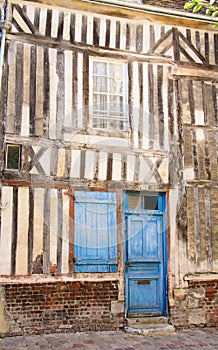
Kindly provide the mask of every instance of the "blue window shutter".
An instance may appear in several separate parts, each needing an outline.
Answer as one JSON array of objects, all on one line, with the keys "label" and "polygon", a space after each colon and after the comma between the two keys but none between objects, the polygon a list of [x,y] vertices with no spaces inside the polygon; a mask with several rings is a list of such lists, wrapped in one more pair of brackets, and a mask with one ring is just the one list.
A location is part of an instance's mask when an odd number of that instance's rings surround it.
[{"label": "blue window shutter", "polygon": [[117,228],[116,205],[116,193],[112,192],[97,192],[75,191],[75,203],[74,224],[75,240],[74,244],[75,268],[75,272],[116,272],[117,268]]}]

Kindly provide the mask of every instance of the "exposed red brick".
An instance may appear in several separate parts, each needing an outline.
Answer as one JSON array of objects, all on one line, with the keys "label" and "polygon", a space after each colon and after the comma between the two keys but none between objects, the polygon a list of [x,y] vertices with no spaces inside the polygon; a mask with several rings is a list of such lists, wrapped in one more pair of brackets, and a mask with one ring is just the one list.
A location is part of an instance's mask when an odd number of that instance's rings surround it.
[{"label": "exposed red brick", "polygon": [[[205,312],[206,323],[203,325],[207,326],[218,327],[218,280],[211,280],[209,281],[189,281],[189,286],[185,300],[175,300],[175,305],[170,309],[171,319],[174,326],[179,327],[190,327],[191,325],[189,322],[189,314],[191,310],[188,303],[188,298],[190,298],[191,292],[199,287],[204,288],[205,292],[205,296],[198,304],[198,310]],[[199,326],[203,326],[200,323]]]},{"label": "exposed red brick", "polygon": [[123,327],[124,315],[119,315],[115,316],[111,314],[111,301],[118,301],[118,281],[94,282],[68,282],[58,281],[54,283],[31,283],[33,284],[24,283],[8,284],[4,285],[5,290],[6,308],[6,315],[9,321],[11,329],[10,335],[33,334],[60,332],[93,331],[96,330],[113,330]]}]

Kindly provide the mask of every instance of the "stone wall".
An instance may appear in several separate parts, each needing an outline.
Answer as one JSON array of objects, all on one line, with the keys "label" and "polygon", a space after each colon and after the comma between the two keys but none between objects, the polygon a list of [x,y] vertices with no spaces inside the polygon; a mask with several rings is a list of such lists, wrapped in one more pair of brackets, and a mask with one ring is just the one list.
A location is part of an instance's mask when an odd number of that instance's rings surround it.
[{"label": "stone wall", "polygon": [[206,281],[204,280],[193,280],[188,282],[188,288],[184,289],[174,289],[174,301],[170,307],[171,323],[176,327],[204,326],[218,326],[218,279]]},{"label": "stone wall", "polygon": [[8,329],[2,329],[0,324],[0,334],[12,335],[33,334],[60,332],[115,330],[123,327],[124,314],[119,306],[118,297],[118,281],[82,282],[78,281],[72,282],[59,281],[48,283],[12,283],[3,285],[4,293],[4,305]]}]

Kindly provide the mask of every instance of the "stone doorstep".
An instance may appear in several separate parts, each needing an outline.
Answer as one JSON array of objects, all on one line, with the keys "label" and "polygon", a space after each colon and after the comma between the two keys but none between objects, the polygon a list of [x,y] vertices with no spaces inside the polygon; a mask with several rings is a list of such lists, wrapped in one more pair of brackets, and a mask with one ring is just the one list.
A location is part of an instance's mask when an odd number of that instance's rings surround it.
[{"label": "stone doorstep", "polygon": [[175,328],[167,322],[169,321],[167,317],[143,317],[137,318],[139,317],[135,318],[127,318],[126,320],[126,324],[124,327],[124,331],[128,333],[142,335],[149,336],[164,335],[171,334],[175,332]]},{"label": "stone doorstep", "polygon": [[168,317],[160,316],[150,316],[146,317],[144,316],[140,317],[136,316],[138,317],[129,317],[126,319],[128,324],[130,325],[145,324],[168,324],[169,322],[169,321]]}]

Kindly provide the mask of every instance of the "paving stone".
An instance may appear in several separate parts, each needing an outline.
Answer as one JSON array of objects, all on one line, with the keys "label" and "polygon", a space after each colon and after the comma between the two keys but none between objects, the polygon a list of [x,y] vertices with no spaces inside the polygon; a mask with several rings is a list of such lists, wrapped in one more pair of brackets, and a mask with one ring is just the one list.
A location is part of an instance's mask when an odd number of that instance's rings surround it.
[{"label": "paving stone", "polygon": [[58,334],[49,334],[6,338],[0,339],[0,350],[77,350],[157,350],[170,350],[175,349],[183,350],[187,349],[218,350],[218,328],[193,328],[195,329],[180,330],[171,335],[148,337],[137,335],[130,335],[121,331],[113,332],[97,332]]}]

